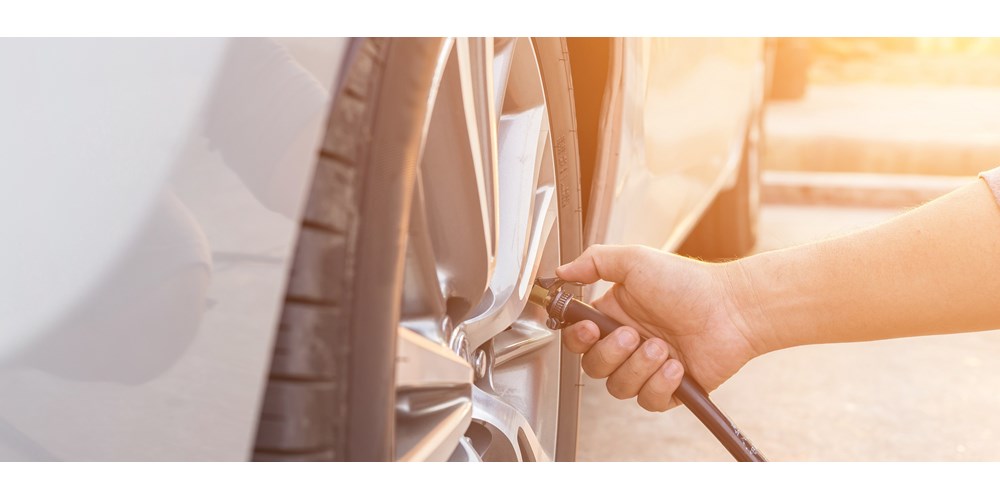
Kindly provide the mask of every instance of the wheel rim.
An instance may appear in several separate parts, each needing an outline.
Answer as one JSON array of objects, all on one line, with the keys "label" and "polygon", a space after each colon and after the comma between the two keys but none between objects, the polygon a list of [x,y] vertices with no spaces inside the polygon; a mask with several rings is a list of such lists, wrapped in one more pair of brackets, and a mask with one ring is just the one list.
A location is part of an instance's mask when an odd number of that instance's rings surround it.
[{"label": "wheel rim", "polygon": [[539,66],[530,39],[459,39],[447,41],[442,51],[431,95],[433,111],[427,124],[422,157],[415,184],[406,257],[397,358],[396,457],[403,460],[548,460],[555,456],[558,419],[560,347],[556,333],[544,327],[545,312],[527,302],[531,284],[538,273],[551,275],[559,262],[558,213],[552,143]]}]

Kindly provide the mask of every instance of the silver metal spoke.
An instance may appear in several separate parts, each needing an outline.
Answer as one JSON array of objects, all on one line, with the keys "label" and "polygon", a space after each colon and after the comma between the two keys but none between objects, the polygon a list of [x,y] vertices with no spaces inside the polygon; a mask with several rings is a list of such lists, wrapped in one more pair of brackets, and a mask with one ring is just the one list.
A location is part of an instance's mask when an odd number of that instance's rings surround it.
[{"label": "silver metal spoke", "polygon": [[450,462],[481,462],[482,460],[478,452],[474,447],[471,441],[466,435],[459,439],[459,445],[454,451],[452,455],[449,459]]},{"label": "silver metal spoke", "polygon": [[409,228],[401,312],[401,323],[406,327],[418,331],[428,338],[442,342],[446,342],[450,333],[450,324],[446,325],[446,301],[437,268],[437,261],[426,217],[422,175],[418,172],[415,182]]},{"label": "silver metal spoke", "polygon": [[526,39],[518,39],[513,42],[512,55],[502,105],[499,109],[502,115],[512,114],[534,107],[544,106],[545,102],[537,63],[532,43]]},{"label": "silver metal spoke", "polygon": [[496,336],[493,343],[494,357],[494,365],[498,368],[512,361],[536,351],[550,344],[557,339],[557,335],[551,330],[542,325],[530,320],[519,320],[508,330]]},{"label": "silver metal spoke", "polygon": [[[454,38],[446,38],[440,48],[436,63],[427,104],[429,109],[434,109],[444,75],[447,64],[454,47]],[[425,118],[422,128],[422,137],[426,138],[432,121],[433,113],[428,113]]]},{"label": "silver metal spoke", "polygon": [[[482,207],[484,217],[489,221],[493,245],[490,253],[495,256],[498,236],[499,218],[497,183],[498,150],[497,139],[497,120],[499,108],[495,107],[494,87],[494,44],[485,38],[464,38],[455,46],[460,55],[458,59],[462,73],[470,75],[469,81],[462,80],[466,100],[471,99],[475,118],[468,120],[471,135],[473,125],[478,134],[480,157],[479,169],[482,171],[483,181],[484,203]],[[461,66],[464,61],[468,62],[468,69]]]},{"label": "silver metal spoke", "polygon": [[473,371],[468,362],[440,344],[427,339],[417,333],[404,328],[398,328],[397,350],[396,387],[402,390],[417,389],[429,387],[435,388],[446,387],[465,387],[473,382]]},{"label": "silver metal spoke", "polygon": [[467,362],[445,347],[405,328],[399,328],[397,339],[397,357],[396,380],[397,395],[396,410],[396,433],[397,459],[405,461],[416,460],[444,461],[448,459],[453,453],[471,420],[472,409],[471,394],[473,378],[473,369]]},{"label": "silver metal spoke", "polygon": [[494,45],[493,74],[493,81],[495,108],[498,112],[503,109],[503,104],[506,93],[507,85],[511,67],[514,49],[518,41],[516,38],[507,38],[505,39],[496,39]]},{"label": "silver metal spoke", "polygon": [[472,65],[469,44],[458,41],[448,59],[441,79],[421,162],[422,177],[435,180],[424,184],[425,209],[437,260],[438,273],[449,302],[449,312],[461,317],[480,301],[493,270],[495,258],[496,235],[494,183],[487,179],[486,167],[492,168],[492,162],[484,163],[478,121],[490,119],[477,110],[476,88],[485,89],[483,85],[474,85],[468,68]]},{"label": "silver metal spoke", "polygon": [[[538,440],[550,455],[555,453],[558,423],[555,417],[558,413],[561,346],[557,334],[543,327],[546,315],[539,307],[529,306],[511,327],[493,338],[488,344],[488,353],[493,361],[492,367],[488,370],[489,378],[477,380],[477,385],[505,401],[527,419]],[[554,242],[550,242],[550,248],[555,247]]]},{"label": "silver metal spoke", "polygon": [[492,293],[489,297],[492,301],[483,313],[463,324],[471,348],[475,349],[519,317],[527,303],[530,286],[537,272],[545,244],[552,232],[557,210],[554,199],[554,187],[542,187],[536,194],[534,223],[527,243],[527,253],[520,259],[520,264],[517,269],[513,269],[513,276],[505,275],[505,282],[491,284]]},{"label": "silver metal spoke", "polygon": [[513,407],[501,399],[474,386],[473,391],[473,420],[490,431],[492,438],[486,449],[479,449],[480,453],[485,457],[491,456],[495,459],[546,461],[551,460],[542,446],[526,418]]}]

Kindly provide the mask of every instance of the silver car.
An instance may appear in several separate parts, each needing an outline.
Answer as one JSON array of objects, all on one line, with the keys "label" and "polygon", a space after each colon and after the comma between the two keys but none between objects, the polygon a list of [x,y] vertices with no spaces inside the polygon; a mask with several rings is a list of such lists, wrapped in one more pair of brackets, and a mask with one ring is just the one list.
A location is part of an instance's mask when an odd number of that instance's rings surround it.
[{"label": "silver car", "polygon": [[710,257],[736,256],[752,247],[756,212],[756,160],[766,72],[764,43],[758,39],[8,39],[0,42],[0,62],[17,70],[0,79],[0,224],[6,235],[0,274],[0,459],[13,460],[574,460],[576,448],[580,373],[579,358],[562,349],[556,332],[546,328],[544,311],[527,302],[530,284],[593,243],[638,243]]}]

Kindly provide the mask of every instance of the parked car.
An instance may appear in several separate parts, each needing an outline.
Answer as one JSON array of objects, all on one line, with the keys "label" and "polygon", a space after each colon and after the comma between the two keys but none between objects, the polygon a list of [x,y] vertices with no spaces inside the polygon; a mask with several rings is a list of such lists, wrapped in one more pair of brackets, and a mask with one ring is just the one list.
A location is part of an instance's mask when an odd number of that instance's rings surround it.
[{"label": "parked car", "polygon": [[539,308],[526,302],[532,281],[578,255],[590,243],[639,243],[711,258],[737,255],[752,247],[757,203],[757,156],[764,80],[763,43],[756,39],[421,39],[11,39],[0,41],[0,60],[14,71],[0,81],[0,152],[2,164],[0,227],[6,232],[0,289],[0,459],[16,460],[573,460],[576,449],[580,374],[579,357],[564,350]]}]

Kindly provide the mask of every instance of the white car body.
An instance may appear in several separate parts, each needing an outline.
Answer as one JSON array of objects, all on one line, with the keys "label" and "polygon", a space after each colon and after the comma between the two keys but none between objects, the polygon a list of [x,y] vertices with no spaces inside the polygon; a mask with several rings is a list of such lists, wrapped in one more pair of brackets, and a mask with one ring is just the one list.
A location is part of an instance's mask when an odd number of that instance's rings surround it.
[{"label": "white car body", "polygon": [[84,460],[244,460],[250,453],[277,320],[305,193],[347,40],[99,39],[31,39],[0,42],[0,59],[9,71],[0,84],[0,152],[3,168],[0,221],[8,240],[2,261],[0,360],[0,458]]}]

